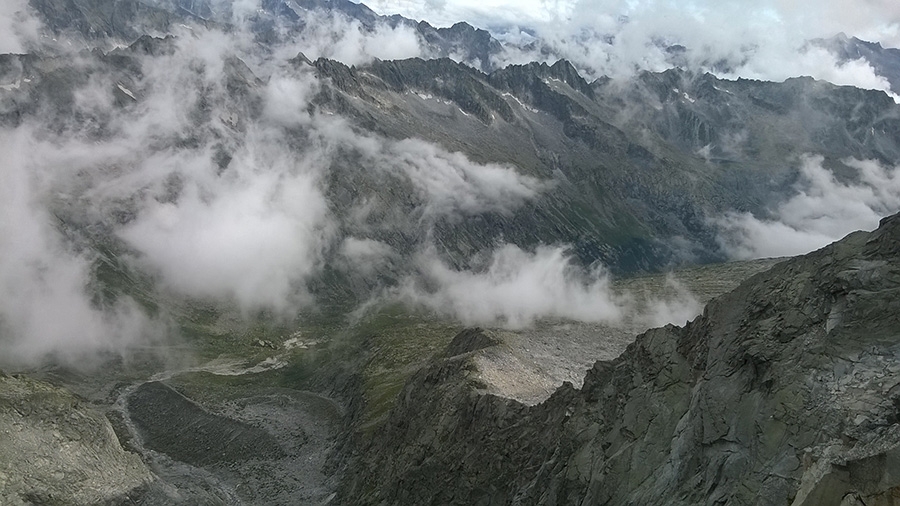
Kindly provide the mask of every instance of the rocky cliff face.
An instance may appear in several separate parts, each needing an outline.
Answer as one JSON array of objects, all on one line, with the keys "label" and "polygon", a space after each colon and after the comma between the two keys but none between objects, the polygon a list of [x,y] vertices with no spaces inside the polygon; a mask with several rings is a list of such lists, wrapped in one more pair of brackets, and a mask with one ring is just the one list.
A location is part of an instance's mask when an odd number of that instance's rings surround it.
[{"label": "rocky cliff face", "polygon": [[440,357],[408,382],[390,419],[359,452],[344,483],[343,500],[349,504],[891,504],[900,489],[900,418],[898,414],[900,315],[900,217],[886,218],[876,232],[855,234],[811,254],[783,262],[710,303],[702,315],[683,328],[668,326],[643,333],[617,360],[596,362],[579,391],[566,384],[548,400],[534,407],[480,392],[485,388],[472,358],[492,343],[472,332],[461,334],[450,347],[452,356]]}]

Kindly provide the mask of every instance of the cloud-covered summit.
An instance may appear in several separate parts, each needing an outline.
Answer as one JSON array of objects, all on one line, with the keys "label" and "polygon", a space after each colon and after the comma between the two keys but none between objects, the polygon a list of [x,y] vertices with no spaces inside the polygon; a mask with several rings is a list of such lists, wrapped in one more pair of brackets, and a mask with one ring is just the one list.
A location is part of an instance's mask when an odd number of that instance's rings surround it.
[{"label": "cloud-covered summit", "polygon": [[504,51],[495,56],[494,66],[533,61],[554,61],[559,58],[569,59],[588,78],[629,76],[640,70],[661,71],[675,66],[698,71],[710,71],[721,77],[740,77],[779,81],[805,75],[831,82],[887,91],[890,87],[885,76],[879,73],[870,60],[855,58],[849,61],[824,47],[808,45],[809,41],[845,33],[892,47],[900,47],[900,8],[893,2],[882,0],[849,1],[844,0],[789,2],[771,0],[750,4],[738,1],[702,1],[679,2],[653,0],[601,2],[583,0],[514,2],[503,0],[484,2],[467,1],[413,2],[389,0],[373,0],[367,4],[381,14],[396,13],[442,25],[461,19],[488,30],[505,45]]}]

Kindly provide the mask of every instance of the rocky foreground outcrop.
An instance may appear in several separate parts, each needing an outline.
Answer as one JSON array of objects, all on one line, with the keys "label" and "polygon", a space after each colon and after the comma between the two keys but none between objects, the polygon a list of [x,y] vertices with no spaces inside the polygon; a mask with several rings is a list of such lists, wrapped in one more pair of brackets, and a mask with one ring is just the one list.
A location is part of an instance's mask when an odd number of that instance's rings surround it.
[{"label": "rocky foreground outcrop", "polygon": [[13,377],[0,374],[0,505],[28,505],[32,504],[65,505],[130,504],[129,494],[151,482],[154,477],[138,456],[123,449],[109,421],[100,413],[66,389],[22,376]]},{"label": "rocky foreground outcrop", "polygon": [[470,331],[456,338],[448,351],[410,379],[387,423],[362,445],[351,460],[340,498],[344,504],[784,504],[802,505],[895,504],[900,498],[900,217],[886,218],[874,233],[859,232],[821,250],[779,264],[711,302],[702,315],[683,328],[669,326],[645,332],[616,360],[596,362],[579,390],[565,384],[546,401],[533,407],[483,392],[486,388],[472,359],[493,343]]}]

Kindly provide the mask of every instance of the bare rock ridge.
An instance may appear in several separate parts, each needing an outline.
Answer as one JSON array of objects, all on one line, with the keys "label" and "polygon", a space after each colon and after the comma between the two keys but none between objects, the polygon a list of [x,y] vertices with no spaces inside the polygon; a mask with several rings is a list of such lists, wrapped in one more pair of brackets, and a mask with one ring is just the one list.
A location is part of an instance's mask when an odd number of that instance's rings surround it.
[{"label": "bare rock ridge", "polygon": [[[645,332],[616,360],[596,362],[579,390],[565,384],[545,402],[533,407],[481,392],[474,357],[486,342],[472,331],[454,341],[455,349],[418,372],[406,385],[388,422],[355,454],[340,495],[346,504],[788,504],[800,505],[893,504],[900,488],[900,215],[894,215],[872,233],[857,232],[821,250],[779,264],[711,302],[702,315],[684,327],[667,326]],[[459,348],[466,342],[475,344],[466,352]]]}]

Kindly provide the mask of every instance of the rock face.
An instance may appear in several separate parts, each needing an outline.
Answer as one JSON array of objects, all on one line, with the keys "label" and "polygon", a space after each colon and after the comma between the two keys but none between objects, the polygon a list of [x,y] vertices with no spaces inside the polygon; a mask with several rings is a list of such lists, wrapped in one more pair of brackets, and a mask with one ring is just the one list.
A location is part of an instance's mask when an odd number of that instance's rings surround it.
[{"label": "rock face", "polygon": [[[345,504],[820,504],[893,504],[900,491],[900,303],[900,217],[886,218],[874,233],[856,233],[822,250],[778,264],[709,304],[703,315],[682,328],[670,326],[645,332],[616,360],[597,362],[587,374],[582,390],[565,385],[545,402],[532,408],[511,400],[481,393],[472,351],[438,359],[411,378],[387,423],[363,446],[350,467],[341,495]],[[469,336],[455,340],[456,344],[486,342]]]},{"label": "rock face", "polygon": [[[728,81],[678,70],[642,74],[625,82],[602,80],[587,84],[567,62],[510,66],[487,75],[449,60],[409,60],[377,62],[356,69],[327,59],[315,62],[316,75],[325,85],[314,101],[318,107],[353,119],[359,126],[390,138],[423,138],[481,162],[512,164],[517,171],[553,184],[512,213],[483,213],[463,222],[445,220],[434,223],[434,236],[448,257],[464,265],[466,252],[479,250],[503,229],[505,241],[528,247],[543,243],[572,243],[574,254],[586,264],[598,259],[621,273],[653,269],[673,259],[668,237],[688,238],[693,252],[704,260],[722,259],[708,218],[734,209],[764,215],[771,204],[791,195],[799,174],[785,161],[805,153],[817,153],[836,168],[849,156],[891,163],[900,156],[898,108],[885,93],[838,86],[805,78],[776,83],[744,80]],[[370,188],[371,182],[354,183],[355,188]],[[378,230],[379,237],[388,237],[392,231]],[[334,180],[332,187],[347,183]]]},{"label": "rock face", "polygon": [[153,476],[137,455],[123,450],[108,420],[68,391],[37,380],[0,375],[0,504],[9,505],[41,504],[54,505],[86,505],[127,502],[128,494],[151,483]]}]

